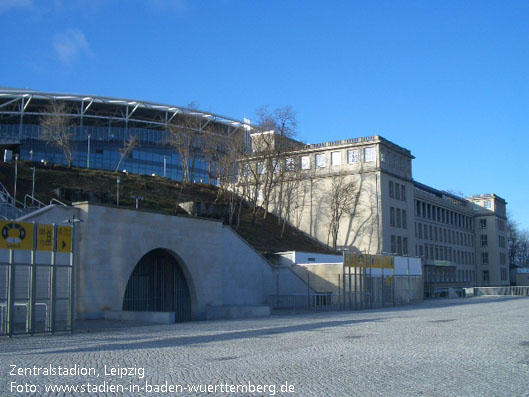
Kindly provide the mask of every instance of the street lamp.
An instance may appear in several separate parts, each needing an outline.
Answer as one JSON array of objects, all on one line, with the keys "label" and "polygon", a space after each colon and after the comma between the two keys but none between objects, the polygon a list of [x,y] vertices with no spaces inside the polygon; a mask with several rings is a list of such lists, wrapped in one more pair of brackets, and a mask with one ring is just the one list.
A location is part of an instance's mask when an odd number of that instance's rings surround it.
[{"label": "street lamp", "polygon": [[30,160],[32,163],[33,159],[33,150],[30,150],[29,152],[30,156]]},{"label": "street lamp", "polygon": [[116,181],[117,185],[117,206],[119,206],[119,200],[120,184],[120,178],[118,177]]},{"label": "street lamp", "polygon": [[87,167],[89,170],[90,166],[90,140],[91,136],[89,133],[87,136]]},{"label": "street lamp", "polygon": [[132,195],[134,196],[130,196],[130,198],[135,200],[135,208],[138,209],[138,204],[139,200],[144,200],[144,197],[142,196],[138,196]]},{"label": "street lamp", "polygon": [[31,166],[32,172],[32,196],[31,194],[32,200],[32,205],[34,202],[35,184],[35,176],[36,168],[34,165],[32,168]]},{"label": "street lamp", "polygon": [[163,175],[165,179],[166,176],[166,162],[167,156],[164,155],[163,158]]},{"label": "street lamp", "polygon": [[17,186],[18,168],[18,154],[15,154],[15,173],[14,186],[13,205],[14,206],[16,207],[16,198]]}]

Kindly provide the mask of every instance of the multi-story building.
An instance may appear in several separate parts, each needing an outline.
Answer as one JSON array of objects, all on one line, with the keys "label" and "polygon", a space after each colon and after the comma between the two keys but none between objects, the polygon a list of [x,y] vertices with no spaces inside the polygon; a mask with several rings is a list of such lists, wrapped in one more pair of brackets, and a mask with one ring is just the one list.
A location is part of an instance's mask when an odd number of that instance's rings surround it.
[{"label": "multi-story building", "polygon": [[[493,194],[474,196],[467,199],[447,192],[438,190],[413,180],[412,171],[412,153],[380,136],[362,138],[308,145],[300,145],[280,154],[287,175],[277,184],[270,204],[272,209],[278,211],[286,206],[280,202],[284,196],[284,181],[296,179],[296,190],[288,213],[283,213],[294,226],[322,242],[333,246],[331,230],[336,223],[336,203],[341,191],[348,196],[347,204],[343,204],[344,211],[338,222],[337,248],[377,254],[392,253],[423,258],[425,285],[434,289],[443,286],[459,287],[473,285],[509,285],[505,228],[506,217],[504,200]],[[252,138],[255,143],[261,135],[252,133]]]}]

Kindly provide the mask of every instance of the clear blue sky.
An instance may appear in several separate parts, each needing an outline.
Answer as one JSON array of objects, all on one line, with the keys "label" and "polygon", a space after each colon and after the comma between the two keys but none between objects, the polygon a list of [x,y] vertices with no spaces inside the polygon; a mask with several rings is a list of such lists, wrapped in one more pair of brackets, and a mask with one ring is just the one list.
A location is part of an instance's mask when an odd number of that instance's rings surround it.
[{"label": "clear blue sky", "polygon": [[311,1],[145,0],[128,1],[106,0],[0,0],[1,36],[0,86],[25,87],[45,91],[93,94],[147,100],[184,106],[194,100],[201,109],[236,118],[252,118],[260,105],[275,107],[291,106],[297,111],[300,138],[310,143],[378,134],[411,150],[415,157],[413,171],[415,179],[440,189],[452,189],[466,195],[493,192],[507,199],[509,212],[524,228],[529,228],[529,2],[510,0],[485,1]]}]

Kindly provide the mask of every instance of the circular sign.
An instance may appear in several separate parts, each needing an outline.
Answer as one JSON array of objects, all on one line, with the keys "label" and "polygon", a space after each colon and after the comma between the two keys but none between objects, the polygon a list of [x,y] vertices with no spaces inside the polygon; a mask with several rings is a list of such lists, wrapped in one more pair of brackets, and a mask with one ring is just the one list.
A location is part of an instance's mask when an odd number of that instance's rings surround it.
[{"label": "circular sign", "polygon": [[9,243],[13,244],[17,244],[22,242],[26,236],[26,232],[23,226],[19,224],[15,223],[11,223],[4,226],[1,233],[3,238]]}]

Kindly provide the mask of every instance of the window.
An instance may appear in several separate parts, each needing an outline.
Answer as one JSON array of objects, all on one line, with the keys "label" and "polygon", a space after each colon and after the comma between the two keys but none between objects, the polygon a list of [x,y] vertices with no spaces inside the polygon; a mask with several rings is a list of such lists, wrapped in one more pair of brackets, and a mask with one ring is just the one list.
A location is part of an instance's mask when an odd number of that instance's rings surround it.
[{"label": "window", "polygon": [[482,264],[484,265],[488,265],[489,261],[488,254],[489,253],[486,252],[482,253]]},{"label": "window", "polygon": [[422,239],[422,225],[420,222],[418,225],[418,237]]},{"label": "window", "polygon": [[331,155],[331,165],[336,166],[340,166],[342,163],[341,152],[332,152]]},{"label": "window", "polygon": [[506,263],[506,254],[504,253],[500,253],[500,263],[501,265],[505,265]]},{"label": "window", "polygon": [[394,235],[392,235],[391,238],[391,251],[392,253],[396,253],[397,249],[396,251],[396,239]]},{"label": "window", "polygon": [[505,237],[503,236],[499,236],[499,245],[501,248],[505,248]]},{"label": "window", "polygon": [[369,147],[364,149],[364,161],[367,162],[374,162],[375,160],[376,153],[375,151],[375,147]]},{"label": "window", "polygon": [[498,220],[498,227],[499,231],[504,231],[504,222],[502,220]]},{"label": "window", "polygon": [[489,200],[487,200],[483,202],[484,204],[484,208],[491,209],[492,207],[492,202]]},{"label": "window", "polygon": [[421,216],[421,206],[419,201],[416,201],[416,213],[415,215],[419,217]]},{"label": "window", "polygon": [[402,227],[405,229],[407,229],[407,217],[406,210],[402,210]]},{"label": "window", "polygon": [[401,236],[397,236],[397,253],[398,255],[402,255],[402,240]]},{"label": "window", "polygon": [[280,169],[280,165],[281,165],[279,160],[275,159],[274,159],[272,163],[273,169],[274,174],[279,173]]},{"label": "window", "polygon": [[489,271],[487,270],[485,271],[483,271],[483,282],[489,282]]},{"label": "window", "polygon": [[295,169],[295,163],[294,158],[287,158],[285,161],[285,169],[288,171],[294,171]]},{"label": "window", "polygon": [[504,268],[502,268],[500,269],[501,273],[501,279],[502,281],[506,281],[507,279],[507,270]]},{"label": "window", "polygon": [[389,194],[390,198],[394,198],[394,186],[393,181],[389,181]]},{"label": "window", "polygon": [[398,200],[400,200],[400,185],[397,183],[395,183],[395,198]]},{"label": "window", "polygon": [[302,170],[306,170],[310,169],[310,156],[302,156],[301,159],[301,168]]},{"label": "window", "polygon": [[480,228],[482,229],[486,229],[487,227],[487,220],[485,219],[480,219]]},{"label": "window", "polygon": [[397,208],[396,211],[396,226],[400,228],[401,226],[401,210]]},{"label": "window", "polygon": [[402,201],[406,201],[406,190],[404,185],[401,185],[401,199]]},{"label": "window", "polygon": [[487,236],[488,235],[481,235],[480,238],[481,246],[484,247],[488,245]]},{"label": "window", "polygon": [[[390,207],[390,226],[395,226],[395,209],[392,207]],[[392,252],[394,252],[393,250]]]},{"label": "window", "polygon": [[324,153],[320,154],[316,154],[315,159],[316,168],[322,168],[326,167],[326,158]]},{"label": "window", "polygon": [[404,237],[403,240],[403,253],[404,255],[408,255],[408,238]]},{"label": "window", "polygon": [[264,162],[258,162],[257,165],[257,170],[258,174],[264,174],[265,172],[265,166]]},{"label": "window", "polygon": [[359,154],[358,149],[354,149],[352,150],[348,150],[347,153],[347,159],[349,164],[358,163],[359,161]]}]

